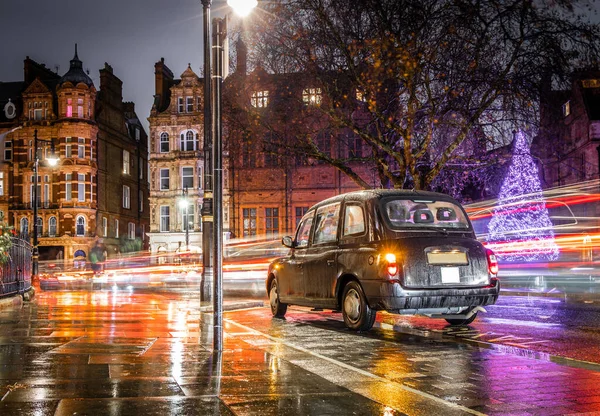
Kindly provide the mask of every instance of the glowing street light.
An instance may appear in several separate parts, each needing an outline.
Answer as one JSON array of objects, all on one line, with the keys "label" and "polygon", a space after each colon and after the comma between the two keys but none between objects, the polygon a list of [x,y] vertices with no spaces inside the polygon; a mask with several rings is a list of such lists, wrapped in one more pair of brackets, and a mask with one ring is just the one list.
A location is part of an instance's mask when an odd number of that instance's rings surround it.
[{"label": "glowing street light", "polygon": [[228,0],[227,3],[233,10],[237,14],[242,17],[246,16],[257,6],[258,2],[257,0]]}]

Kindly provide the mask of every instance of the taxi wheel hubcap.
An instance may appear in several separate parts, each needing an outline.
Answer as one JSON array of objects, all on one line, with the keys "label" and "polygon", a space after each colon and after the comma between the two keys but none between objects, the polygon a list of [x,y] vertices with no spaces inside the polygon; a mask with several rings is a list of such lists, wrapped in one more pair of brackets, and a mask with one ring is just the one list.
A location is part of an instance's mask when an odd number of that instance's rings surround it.
[{"label": "taxi wheel hubcap", "polygon": [[276,310],[277,308],[278,303],[276,286],[274,284],[271,288],[270,295],[270,302],[272,310]]},{"label": "taxi wheel hubcap", "polygon": [[355,289],[350,289],[347,293],[345,298],[344,305],[344,309],[348,318],[353,322],[359,321],[361,310],[361,305],[360,296]]}]

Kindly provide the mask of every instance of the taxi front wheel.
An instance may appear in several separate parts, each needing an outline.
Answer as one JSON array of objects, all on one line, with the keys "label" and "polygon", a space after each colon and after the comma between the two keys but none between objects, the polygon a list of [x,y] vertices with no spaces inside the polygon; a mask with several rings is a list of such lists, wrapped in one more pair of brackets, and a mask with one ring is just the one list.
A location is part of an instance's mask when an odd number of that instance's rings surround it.
[{"label": "taxi front wheel", "polygon": [[345,324],[349,329],[360,331],[367,331],[372,328],[376,317],[376,311],[370,308],[368,304],[362,288],[358,282],[354,281],[350,281],[345,285],[342,300],[342,311]]},{"label": "taxi front wheel", "polygon": [[271,311],[273,316],[277,318],[282,318],[285,316],[287,309],[287,304],[281,303],[280,300],[278,290],[277,280],[274,279],[271,284],[269,292],[269,298]]}]

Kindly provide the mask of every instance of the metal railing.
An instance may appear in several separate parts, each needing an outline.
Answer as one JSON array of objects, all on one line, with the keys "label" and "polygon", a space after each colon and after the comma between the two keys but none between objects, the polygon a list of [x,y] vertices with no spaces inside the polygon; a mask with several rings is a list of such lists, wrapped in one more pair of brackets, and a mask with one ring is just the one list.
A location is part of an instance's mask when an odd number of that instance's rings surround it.
[{"label": "metal railing", "polygon": [[8,252],[8,261],[4,264],[0,265],[0,297],[23,293],[31,288],[32,262],[32,246],[26,241],[20,238],[12,237],[12,245]]}]

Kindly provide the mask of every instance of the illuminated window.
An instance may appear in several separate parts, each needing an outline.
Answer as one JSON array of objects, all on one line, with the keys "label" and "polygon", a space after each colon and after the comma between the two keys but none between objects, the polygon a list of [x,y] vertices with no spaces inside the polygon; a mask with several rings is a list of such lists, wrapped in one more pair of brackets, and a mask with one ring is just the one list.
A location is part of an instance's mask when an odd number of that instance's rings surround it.
[{"label": "illuminated window", "polygon": [[129,224],[128,222],[128,239],[132,239],[131,240],[135,239],[135,224],[130,222]]},{"label": "illuminated window", "polygon": [[120,233],[119,226],[119,220],[117,219],[115,219],[115,238],[119,238],[119,231]]},{"label": "illuminated window", "polygon": [[303,102],[308,105],[320,105],[322,97],[320,88],[309,88],[303,90]]},{"label": "illuminated window", "polygon": [[360,102],[366,102],[366,97],[362,90],[356,90],[356,100]]},{"label": "illuminated window", "polygon": [[562,107],[563,116],[566,117],[570,115],[571,113],[570,105],[570,101],[565,102]]},{"label": "illuminated window", "polygon": [[108,236],[108,220],[105,216],[104,218],[103,216],[102,221],[103,236],[106,237]]},{"label": "illuminated window", "polygon": [[4,194],[4,173],[2,172],[0,172],[0,196],[3,196]]},{"label": "illuminated window", "polygon": [[81,99],[78,99],[78,118],[83,118],[84,116],[84,110],[83,103],[83,99],[79,98]]},{"label": "illuminated window", "polygon": [[130,157],[129,151],[125,150],[123,150],[122,155],[123,155],[122,158],[123,174],[129,175],[130,173]]},{"label": "illuminated window", "polygon": [[73,115],[72,99],[70,98],[68,99],[67,100],[66,117],[72,117]]},{"label": "illuminated window", "polygon": [[244,237],[256,235],[257,229],[257,225],[256,216],[257,212],[256,208],[243,208],[242,212],[243,214],[243,235]]},{"label": "illuminated window", "polygon": [[268,99],[269,91],[256,91],[252,93],[251,100],[251,105],[256,108],[263,108],[267,107],[268,103]]}]

